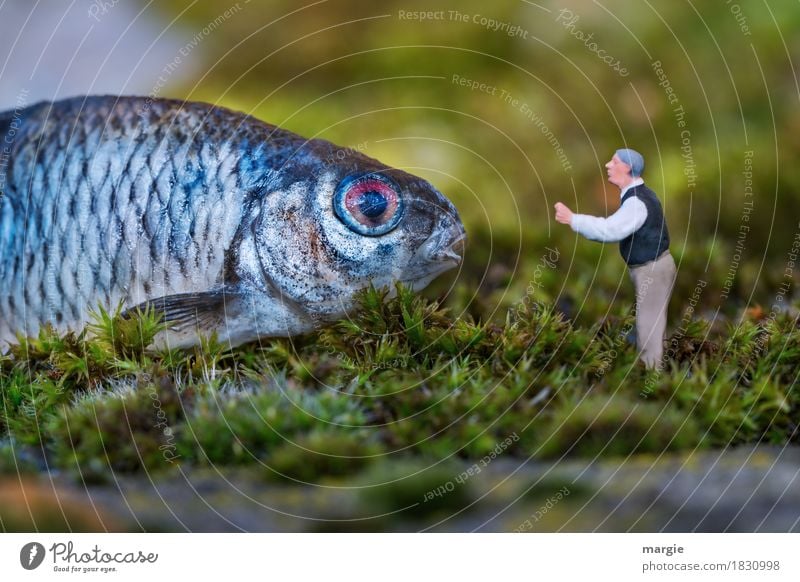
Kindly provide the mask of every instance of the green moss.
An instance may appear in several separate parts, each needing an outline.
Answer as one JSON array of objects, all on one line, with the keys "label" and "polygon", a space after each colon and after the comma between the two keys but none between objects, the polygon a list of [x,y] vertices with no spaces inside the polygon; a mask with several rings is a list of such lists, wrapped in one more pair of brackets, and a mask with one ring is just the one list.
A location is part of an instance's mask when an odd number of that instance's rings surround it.
[{"label": "green moss", "polygon": [[316,428],[329,426],[334,431],[340,427],[344,430],[363,425],[366,417],[357,402],[331,391],[312,392],[294,388],[283,382],[260,387],[252,391],[211,392],[198,399],[179,432],[179,447],[182,454],[205,462],[227,464],[261,461],[288,439],[311,432]]},{"label": "green moss", "polygon": [[375,465],[360,478],[361,489],[361,501],[367,514],[386,517],[396,513],[402,518],[421,518],[438,515],[450,515],[468,506],[474,497],[470,481],[466,480],[462,483],[456,480],[464,470],[459,464],[448,462],[443,463],[429,459],[410,458],[406,456],[398,459],[387,460]]},{"label": "green moss", "polygon": [[534,455],[546,457],[559,457],[563,455],[570,455],[586,457],[624,455],[636,453],[659,453],[670,450],[693,449],[702,444],[702,434],[697,423],[687,414],[660,403],[641,402],[620,394],[610,396],[588,396],[572,409],[566,408],[557,412],[550,421],[547,439],[543,441],[539,450],[531,451]]},{"label": "green moss", "polygon": [[375,461],[384,449],[367,431],[352,431],[315,429],[306,434],[298,434],[293,441],[288,439],[271,451],[266,462],[266,475],[270,478],[284,479],[312,483],[323,477],[337,477],[353,475]]},{"label": "green moss", "polygon": [[[645,370],[627,336],[635,321],[630,313],[611,314],[587,328],[549,304],[522,299],[502,312],[456,317],[442,305],[399,285],[395,290],[369,288],[362,293],[360,311],[318,333],[242,346],[230,352],[211,337],[189,351],[152,352],[144,346],[162,326],[152,312],[126,317],[101,312],[86,333],[60,335],[45,327],[36,338],[24,338],[0,359],[0,433],[21,445],[43,449],[49,465],[66,469],[87,480],[107,479],[114,472],[170,469],[178,464],[260,464],[271,477],[310,481],[350,474],[370,466],[372,455],[401,451],[412,458],[480,460],[487,455],[513,457],[608,456],[760,441],[784,443],[798,439],[796,421],[800,404],[796,388],[800,333],[794,320],[784,313],[766,320],[746,314],[738,325],[722,329],[697,319],[684,324],[669,338],[667,367],[660,372]],[[498,444],[510,438],[510,444],[497,453]]]},{"label": "green moss", "polygon": [[163,376],[153,379],[142,379],[135,385],[118,387],[118,391],[98,391],[85,394],[69,407],[65,405],[44,425],[54,464],[74,471],[83,479],[89,481],[101,481],[109,479],[114,472],[128,472],[163,469],[174,465],[175,460],[180,458],[176,451],[174,431],[183,416],[184,403],[170,377]]},{"label": "green moss", "polygon": [[4,441],[0,441],[0,475],[17,475],[25,473],[33,473],[37,471],[38,467],[30,450],[19,444],[9,440]]}]

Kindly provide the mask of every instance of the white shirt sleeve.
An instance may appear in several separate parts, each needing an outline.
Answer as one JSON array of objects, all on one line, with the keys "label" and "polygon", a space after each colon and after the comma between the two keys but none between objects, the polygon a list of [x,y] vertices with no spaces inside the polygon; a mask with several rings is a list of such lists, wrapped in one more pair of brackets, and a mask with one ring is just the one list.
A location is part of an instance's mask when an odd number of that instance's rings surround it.
[{"label": "white shirt sleeve", "polygon": [[591,240],[603,242],[617,242],[629,236],[643,225],[647,217],[647,210],[645,204],[635,196],[630,196],[613,215],[605,218],[582,214],[573,214],[570,227],[576,232]]}]

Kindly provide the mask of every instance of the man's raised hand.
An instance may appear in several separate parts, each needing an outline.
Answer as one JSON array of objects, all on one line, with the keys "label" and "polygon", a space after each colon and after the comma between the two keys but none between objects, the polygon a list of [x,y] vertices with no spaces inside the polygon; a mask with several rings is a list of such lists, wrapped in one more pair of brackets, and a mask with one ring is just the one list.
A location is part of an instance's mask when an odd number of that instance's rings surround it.
[{"label": "man's raised hand", "polygon": [[560,202],[556,202],[555,207],[556,212],[555,219],[559,222],[563,224],[571,225],[573,213],[567,206]]}]

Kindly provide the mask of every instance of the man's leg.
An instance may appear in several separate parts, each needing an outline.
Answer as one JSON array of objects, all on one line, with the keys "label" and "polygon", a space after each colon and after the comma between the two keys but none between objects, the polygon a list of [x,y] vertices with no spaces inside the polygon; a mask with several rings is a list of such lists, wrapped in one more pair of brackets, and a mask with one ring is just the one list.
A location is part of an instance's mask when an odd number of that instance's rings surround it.
[{"label": "man's leg", "polygon": [[667,309],[675,281],[676,267],[672,255],[668,253],[659,259],[645,265],[631,269],[631,276],[633,280],[636,293],[636,313],[637,346],[640,351],[640,357],[647,367],[660,367],[663,351],[663,343],[667,320]]}]

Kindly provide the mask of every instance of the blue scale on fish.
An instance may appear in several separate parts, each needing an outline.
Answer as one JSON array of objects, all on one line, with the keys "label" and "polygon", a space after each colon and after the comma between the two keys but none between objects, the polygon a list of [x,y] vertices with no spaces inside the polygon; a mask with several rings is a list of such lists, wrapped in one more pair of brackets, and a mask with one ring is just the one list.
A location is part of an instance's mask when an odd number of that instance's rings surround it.
[{"label": "blue scale on fish", "polygon": [[465,232],[455,206],[427,181],[325,140],[305,138],[241,113],[202,103],[139,97],[98,96],[40,103],[21,110],[0,113],[0,152],[4,179],[0,181],[0,348],[19,334],[35,335],[44,323],[61,330],[81,330],[97,306],[133,308],[151,306],[162,312],[169,329],[156,342],[167,347],[188,347],[213,332],[233,346],[264,337],[302,334],[343,316],[355,306],[355,294],[371,284],[391,287],[399,281],[420,290],[438,275],[460,264]]}]

